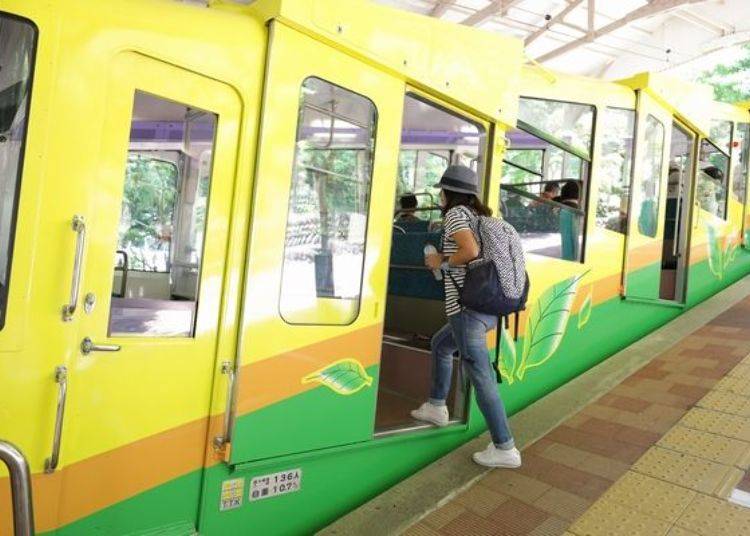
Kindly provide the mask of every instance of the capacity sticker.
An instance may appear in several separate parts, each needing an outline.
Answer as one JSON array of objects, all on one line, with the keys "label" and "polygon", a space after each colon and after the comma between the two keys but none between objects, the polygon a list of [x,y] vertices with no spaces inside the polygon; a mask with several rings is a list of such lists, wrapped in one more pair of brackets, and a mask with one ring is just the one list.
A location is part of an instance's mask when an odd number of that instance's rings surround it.
[{"label": "capacity sticker", "polygon": [[224,511],[239,508],[242,504],[244,492],[244,488],[245,478],[238,478],[223,481],[221,486],[220,511]]},{"label": "capacity sticker", "polygon": [[253,478],[250,485],[249,496],[249,501],[255,501],[293,492],[298,492],[301,488],[302,469],[298,468],[272,474],[260,476]]}]

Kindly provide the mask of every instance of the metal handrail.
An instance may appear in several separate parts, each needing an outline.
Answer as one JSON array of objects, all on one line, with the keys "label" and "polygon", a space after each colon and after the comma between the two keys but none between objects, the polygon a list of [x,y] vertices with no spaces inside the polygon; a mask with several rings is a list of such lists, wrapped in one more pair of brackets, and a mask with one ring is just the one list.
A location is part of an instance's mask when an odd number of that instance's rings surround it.
[{"label": "metal handrail", "polygon": [[236,373],[235,369],[230,361],[222,361],[221,373],[228,376],[227,391],[227,396],[224,417],[222,435],[214,437],[213,443],[215,450],[220,451],[224,449],[231,441],[234,424],[234,405]]},{"label": "metal handrail", "polygon": [[83,216],[75,215],[72,221],[72,229],[76,234],[76,246],[71,286],[71,292],[69,302],[62,307],[62,313],[63,321],[67,322],[71,320],[76,310],[80,292],[81,274],[83,266],[83,257],[85,245],[86,225]]},{"label": "metal handrail", "polygon": [[0,440],[0,460],[7,466],[10,476],[10,480],[13,515],[14,536],[34,536],[34,527],[32,493],[30,470],[26,459],[19,449],[9,442]]},{"label": "metal handrail", "polygon": [[51,473],[55,471],[59,463],[60,452],[63,428],[64,413],[66,404],[67,392],[67,368],[64,366],[57,366],[55,372],[55,381],[58,385],[58,396],[55,425],[53,439],[52,452],[50,457],[45,460],[45,473]]}]

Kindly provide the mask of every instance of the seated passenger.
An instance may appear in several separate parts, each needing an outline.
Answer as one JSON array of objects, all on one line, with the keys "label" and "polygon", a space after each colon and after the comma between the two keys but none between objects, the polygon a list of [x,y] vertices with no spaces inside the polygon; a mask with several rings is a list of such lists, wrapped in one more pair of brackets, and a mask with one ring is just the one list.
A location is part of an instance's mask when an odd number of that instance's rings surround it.
[{"label": "seated passenger", "polygon": [[[561,239],[561,258],[565,260],[579,261],[579,238],[581,227],[581,219],[578,213],[574,211],[561,209],[559,222]],[[569,181],[562,187],[561,195],[554,200],[560,203],[576,209],[580,209],[580,189],[578,183],[574,181]]]},{"label": "seated passenger", "polygon": [[399,198],[400,212],[396,220],[396,223],[403,223],[420,222],[422,220],[416,216],[415,211],[418,205],[417,199],[414,194],[404,194]]},{"label": "seated passenger", "polygon": [[534,201],[533,206],[541,206],[545,205],[544,200],[553,200],[558,197],[559,197],[561,193],[559,183],[557,182],[549,182],[544,185],[543,191],[540,196],[540,200]]}]

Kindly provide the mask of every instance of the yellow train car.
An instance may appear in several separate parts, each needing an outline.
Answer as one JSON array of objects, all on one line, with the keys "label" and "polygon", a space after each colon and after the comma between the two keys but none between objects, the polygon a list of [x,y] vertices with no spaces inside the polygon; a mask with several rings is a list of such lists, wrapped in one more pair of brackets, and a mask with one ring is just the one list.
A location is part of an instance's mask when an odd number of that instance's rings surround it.
[{"label": "yellow train car", "polygon": [[750,256],[741,245],[747,233],[748,108],[712,103],[708,90],[648,74],[613,84],[524,67],[520,41],[360,1],[258,0],[247,7],[217,0],[204,7],[166,0],[2,0],[0,7],[0,452],[16,475],[29,463],[33,504],[0,465],[0,533],[30,534],[24,515],[32,510],[35,532],[55,534],[306,534],[318,529],[483,431],[484,424],[469,386],[454,377],[450,398],[452,423],[440,429],[417,424],[408,414],[428,393],[430,336],[444,321],[441,288],[423,264],[423,245],[440,241],[440,218],[433,185],[450,162],[472,166],[481,177],[484,200],[518,229],[526,247],[532,284],[528,311],[519,320],[517,340],[502,334],[501,392],[510,413],[517,411],[749,272]]}]

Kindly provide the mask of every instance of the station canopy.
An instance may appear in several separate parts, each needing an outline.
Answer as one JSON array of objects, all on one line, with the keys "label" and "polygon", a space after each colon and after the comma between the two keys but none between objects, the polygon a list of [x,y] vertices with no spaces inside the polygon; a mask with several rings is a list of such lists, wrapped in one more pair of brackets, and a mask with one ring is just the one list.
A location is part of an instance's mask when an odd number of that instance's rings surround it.
[{"label": "station canopy", "polygon": [[689,80],[718,64],[735,61],[742,53],[742,45],[750,42],[750,0],[374,0],[379,3],[490,31],[518,37],[525,42],[528,57],[554,70],[606,79],[621,79],[642,71],[665,72]]}]

